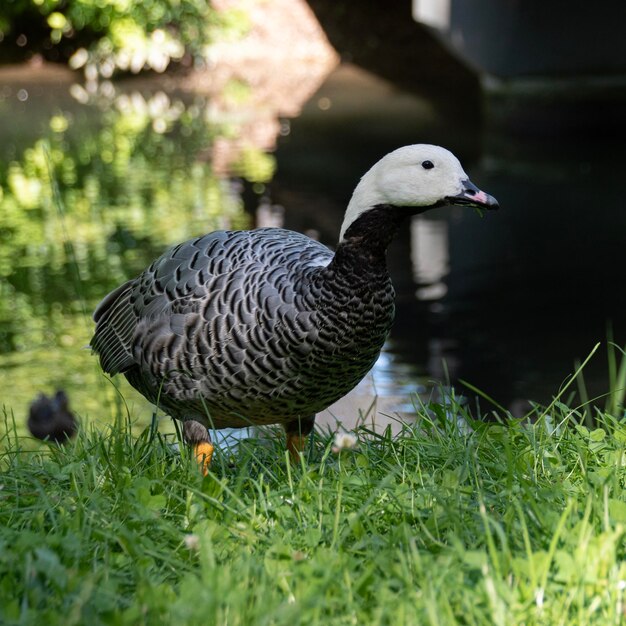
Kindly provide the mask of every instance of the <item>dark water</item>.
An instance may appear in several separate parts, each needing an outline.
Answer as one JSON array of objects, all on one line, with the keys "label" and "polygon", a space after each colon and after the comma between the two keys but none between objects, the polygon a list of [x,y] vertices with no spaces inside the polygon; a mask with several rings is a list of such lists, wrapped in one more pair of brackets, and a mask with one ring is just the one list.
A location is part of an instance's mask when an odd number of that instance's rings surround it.
[{"label": "dark water", "polygon": [[[397,320],[386,349],[372,376],[376,393],[395,399],[394,410],[406,409],[412,391],[427,392],[436,382],[466,380],[507,406],[520,399],[547,402],[597,342],[606,340],[609,325],[618,343],[626,340],[626,293],[624,276],[626,217],[623,176],[626,154],[609,133],[601,138],[513,138],[493,135],[481,120],[443,118],[436,103],[410,96],[345,66],[331,75],[295,119],[280,121],[276,150],[269,154],[246,138],[250,128],[236,116],[214,115],[211,98],[159,92],[159,84],[100,97],[85,105],[81,93],[69,94],[67,85],[2,84],[0,92],[0,374],[3,381],[1,403],[19,415],[37,392],[64,386],[82,416],[107,420],[121,396],[102,376],[85,346],[91,334],[90,312],[103,294],[140,271],[168,245],[211,229],[272,222],[313,234],[333,246],[346,204],[359,177],[383,154],[403,144],[426,141],[447,146],[459,156],[474,182],[500,200],[502,211],[481,218],[468,209],[440,209],[413,220],[390,249],[390,265],[398,295]],[[600,352],[584,372],[590,395],[605,393],[608,383],[604,357]],[[136,414],[149,418],[150,408],[122,383],[123,396]]]}]

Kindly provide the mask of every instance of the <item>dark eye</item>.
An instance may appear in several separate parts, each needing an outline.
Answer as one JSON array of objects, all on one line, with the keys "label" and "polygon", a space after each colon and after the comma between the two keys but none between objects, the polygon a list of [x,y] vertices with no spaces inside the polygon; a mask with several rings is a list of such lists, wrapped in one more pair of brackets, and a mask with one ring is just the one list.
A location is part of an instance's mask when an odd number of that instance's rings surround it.
[{"label": "dark eye", "polygon": [[434,168],[434,164],[429,160],[424,160],[421,165],[425,169],[430,169]]}]

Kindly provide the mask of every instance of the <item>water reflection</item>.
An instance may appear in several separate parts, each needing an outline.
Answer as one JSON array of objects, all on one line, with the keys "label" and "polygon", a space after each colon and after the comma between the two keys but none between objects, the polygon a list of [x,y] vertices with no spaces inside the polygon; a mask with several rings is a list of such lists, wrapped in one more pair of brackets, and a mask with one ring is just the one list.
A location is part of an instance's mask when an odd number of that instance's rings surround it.
[{"label": "water reflection", "polygon": [[[102,295],[141,270],[169,244],[218,228],[246,228],[251,224],[235,185],[216,173],[206,151],[221,138],[237,132],[232,122],[220,124],[211,119],[210,101],[200,97],[184,100],[158,91],[147,96],[140,93],[116,94],[104,101],[99,93],[94,106],[47,113],[41,135],[34,141],[14,141],[0,170],[2,221],[0,235],[0,366],[4,372],[4,405],[21,411],[36,390],[65,386],[81,413],[112,415],[104,405],[111,402],[115,393],[98,372],[95,360],[81,347],[87,344],[92,331],[90,312]],[[274,170],[273,157],[251,144],[245,144],[233,164],[239,176],[252,183],[265,183]]]},{"label": "water reflection", "polygon": [[416,297],[420,300],[438,300],[444,297],[448,291],[445,279],[449,272],[449,249],[448,226],[446,220],[436,219],[428,219],[423,216],[416,216],[411,221],[411,244],[414,280],[417,286]]}]

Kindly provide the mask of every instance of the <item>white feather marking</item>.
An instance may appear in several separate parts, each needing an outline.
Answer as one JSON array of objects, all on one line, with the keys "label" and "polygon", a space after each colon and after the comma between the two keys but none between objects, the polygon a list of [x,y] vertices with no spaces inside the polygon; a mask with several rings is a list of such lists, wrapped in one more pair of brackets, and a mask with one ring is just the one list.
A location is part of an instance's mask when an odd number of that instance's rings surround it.
[{"label": "white feather marking", "polygon": [[312,267],[327,267],[330,263],[332,259],[332,256],[323,255],[325,256],[314,257],[316,258],[311,259],[307,262],[307,266]]}]

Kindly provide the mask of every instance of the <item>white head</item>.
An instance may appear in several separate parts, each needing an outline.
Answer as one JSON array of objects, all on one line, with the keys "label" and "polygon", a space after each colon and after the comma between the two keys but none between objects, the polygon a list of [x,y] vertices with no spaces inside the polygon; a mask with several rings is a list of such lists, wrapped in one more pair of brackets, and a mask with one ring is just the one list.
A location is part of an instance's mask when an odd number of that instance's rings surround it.
[{"label": "white head", "polygon": [[346,211],[340,234],[341,242],[348,228],[359,216],[378,205],[387,205],[395,207],[424,207],[424,209],[445,204],[462,204],[485,208],[498,208],[497,203],[494,198],[481,191],[472,184],[457,158],[450,152],[442,147],[425,144],[417,144],[400,148],[386,155],[371,168],[362,178],[355,190]]}]

